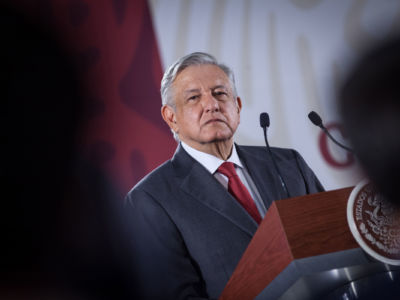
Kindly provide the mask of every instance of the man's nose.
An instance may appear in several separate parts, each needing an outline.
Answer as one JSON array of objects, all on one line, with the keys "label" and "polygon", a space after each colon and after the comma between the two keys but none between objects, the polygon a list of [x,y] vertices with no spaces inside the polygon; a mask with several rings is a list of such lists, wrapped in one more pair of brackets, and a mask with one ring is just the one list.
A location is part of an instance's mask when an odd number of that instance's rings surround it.
[{"label": "man's nose", "polygon": [[206,94],[203,98],[203,106],[206,112],[214,112],[219,110],[219,103],[217,99],[210,93],[211,94]]}]

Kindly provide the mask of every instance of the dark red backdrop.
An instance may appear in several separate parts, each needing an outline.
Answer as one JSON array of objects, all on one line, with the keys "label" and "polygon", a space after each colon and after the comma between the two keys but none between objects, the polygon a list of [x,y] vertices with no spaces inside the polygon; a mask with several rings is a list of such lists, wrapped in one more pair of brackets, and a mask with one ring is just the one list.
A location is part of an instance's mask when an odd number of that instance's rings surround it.
[{"label": "dark red backdrop", "polygon": [[47,26],[52,27],[74,57],[86,88],[84,124],[82,128],[81,150],[84,156],[106,171],[116,187],[124,194],[144,175],[171,156],[176,146],[171,134],[161,118],[160,113],[161,102],[159,89],[162,72],[160,57],[148,5],[145,0],[102,0],[94,1],[72,0],[42,0],[32,1],[26,0],[11,4],[30,17]]}]

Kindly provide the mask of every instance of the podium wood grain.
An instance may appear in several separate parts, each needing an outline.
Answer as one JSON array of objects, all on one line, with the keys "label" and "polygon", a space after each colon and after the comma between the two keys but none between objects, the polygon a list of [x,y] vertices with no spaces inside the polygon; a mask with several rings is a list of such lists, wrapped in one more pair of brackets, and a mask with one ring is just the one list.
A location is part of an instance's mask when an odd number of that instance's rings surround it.
[{"label": "podium wood grain", "polygon": [[220,297],[221,300],[239,299],[244,300],[253,299],[278,275],[295,259],[308,257],[350,249],[358,247],[348,227],[346,214],[347,200],[353,187],[276,201],[272,204],[260,226],[249,245]]}]

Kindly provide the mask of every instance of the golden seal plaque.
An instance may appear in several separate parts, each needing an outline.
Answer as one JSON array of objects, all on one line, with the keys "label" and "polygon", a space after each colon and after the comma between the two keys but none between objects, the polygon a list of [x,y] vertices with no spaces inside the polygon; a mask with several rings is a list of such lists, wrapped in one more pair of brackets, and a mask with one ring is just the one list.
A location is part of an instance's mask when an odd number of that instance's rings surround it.
[{"label": "golden seal plaque", "polygon": [[367,180],[363,180],[353,189],[349,197],[347,207],[347,218],[350,229],[355,239],[362,249],[369,255],[375,259],[384,263],[392,265],[400,265],[400,210],[394,206],[378,193],[371,182]]}]

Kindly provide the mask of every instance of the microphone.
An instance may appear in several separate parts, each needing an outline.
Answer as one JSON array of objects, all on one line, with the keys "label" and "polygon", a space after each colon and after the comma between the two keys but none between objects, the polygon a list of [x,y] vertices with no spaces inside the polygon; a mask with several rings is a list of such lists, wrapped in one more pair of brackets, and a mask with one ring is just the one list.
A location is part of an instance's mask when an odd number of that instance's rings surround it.
[{"label": "microphone", "polygon": [[329,132],[325,127],[322,122],[322,120],[321,118],[316,112],[312,111],[307,115],[312,123],[317,126],[321,128],[327,135],[332,141],[340,147],[352,153],[354,153],[354,150],[338,142]]},{"label": "microphone", "polygon": [[264,138],[267,149],[270,155],[275,169],[279,178],[282,188],[287,196],[287,198],[291,198],[287,188],[285,181],[284,181],[282,176],[277,165],[274,157],[270,148],[267,137],[267,127],[269,127],[270,123],[270,121],[268,113],[264,112],[260,114],[260,125],[263,129],[264,134]]},{"label": "microphone", "polygon": [[265,131],[266,131],[266,127],[269,127],[270,125],[270,121],[268,113],[264,112],[260,114],[260,125],[264,130]]}]

